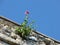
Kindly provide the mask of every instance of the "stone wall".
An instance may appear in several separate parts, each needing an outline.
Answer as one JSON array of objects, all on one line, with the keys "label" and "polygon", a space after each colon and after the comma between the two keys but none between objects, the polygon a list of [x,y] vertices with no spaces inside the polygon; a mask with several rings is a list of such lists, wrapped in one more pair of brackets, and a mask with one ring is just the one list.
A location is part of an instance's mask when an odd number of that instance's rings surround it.
[{"label": "stone wall", "polygon": [[24,39],[18,35],[16,34],[15,33],[16,26],[17,27],[19,26],[11,22],[4,19],[0,18],[0,45],[60,45],[60,44],[56,43],[56,42],[49,38],[46,38],[41,35],[38,34],[34,32],[31,33],[31,36],[35,37],[37,40],[37,41],[29,39],[29,38]]}]

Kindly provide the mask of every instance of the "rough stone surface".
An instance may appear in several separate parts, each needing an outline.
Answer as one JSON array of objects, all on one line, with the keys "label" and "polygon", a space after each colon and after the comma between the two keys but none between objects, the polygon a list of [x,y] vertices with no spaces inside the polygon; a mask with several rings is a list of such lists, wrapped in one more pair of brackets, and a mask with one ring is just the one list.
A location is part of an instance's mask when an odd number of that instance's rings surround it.
[{"label": "rough stone surface", "polygon": [[38,40],[36,41],[35,41],[31,39],[27,38],[30,36],[26,37],[26,39],[24,39],[15,33],[16,26],[17,28],[18,26],[17,25],[12,23],[12,22],[7,21],[3,19],[0,19],[0,45],[60,45],[59,43],[57,43],[53,40],[49,38],[45,38],[44,36],[40,35],[36,34],[38,33],[33,32],[29,35],[32,37],[34,37]]}]

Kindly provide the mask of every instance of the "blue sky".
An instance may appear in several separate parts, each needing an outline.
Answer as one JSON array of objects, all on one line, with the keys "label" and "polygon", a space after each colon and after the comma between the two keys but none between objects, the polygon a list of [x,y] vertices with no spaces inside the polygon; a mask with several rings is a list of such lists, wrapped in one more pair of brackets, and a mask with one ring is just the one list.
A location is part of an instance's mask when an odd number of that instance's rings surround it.
[{"label": "blue sky", "polygon": [[20,24],[22,23],[25,16],[24,12],[26,11],[24,10],[29,10],[30,12],[29,16],[30,18],[28,19],[33,20],[35,20],[34,26],[37,25],[35,29],[40,32],[55,39],[60,40],[60,0],[0,0],[0,16],[4,16]]}]

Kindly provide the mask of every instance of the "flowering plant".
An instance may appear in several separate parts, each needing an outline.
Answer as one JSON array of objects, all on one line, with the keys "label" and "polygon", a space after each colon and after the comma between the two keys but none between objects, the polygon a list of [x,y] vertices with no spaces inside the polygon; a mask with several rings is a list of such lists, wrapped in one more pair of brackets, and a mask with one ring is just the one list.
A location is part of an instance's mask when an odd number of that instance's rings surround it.
[{"label": "flowering plant", "polygon": [[28,17],[29,11],[27,11],[25,12],[26,16],[23,23],[19,26],[21,27],[19,27],[15,30],[19,33],[17,34],[21,34],[19,35],[23,37],[30,35],[30,34],[32,30],[31,29],[32,22],[30,25],[26,25],[28,24]]}]

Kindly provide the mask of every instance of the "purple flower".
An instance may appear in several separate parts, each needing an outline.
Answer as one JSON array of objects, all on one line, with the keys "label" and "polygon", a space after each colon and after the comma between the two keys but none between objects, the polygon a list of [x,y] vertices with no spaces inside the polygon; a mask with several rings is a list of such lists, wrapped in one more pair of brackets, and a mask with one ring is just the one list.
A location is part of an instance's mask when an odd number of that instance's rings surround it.
[{"label": "purple flower", "polygon": [[29,11],[27,9],[25,13],[27,16],[29,13]]}]

